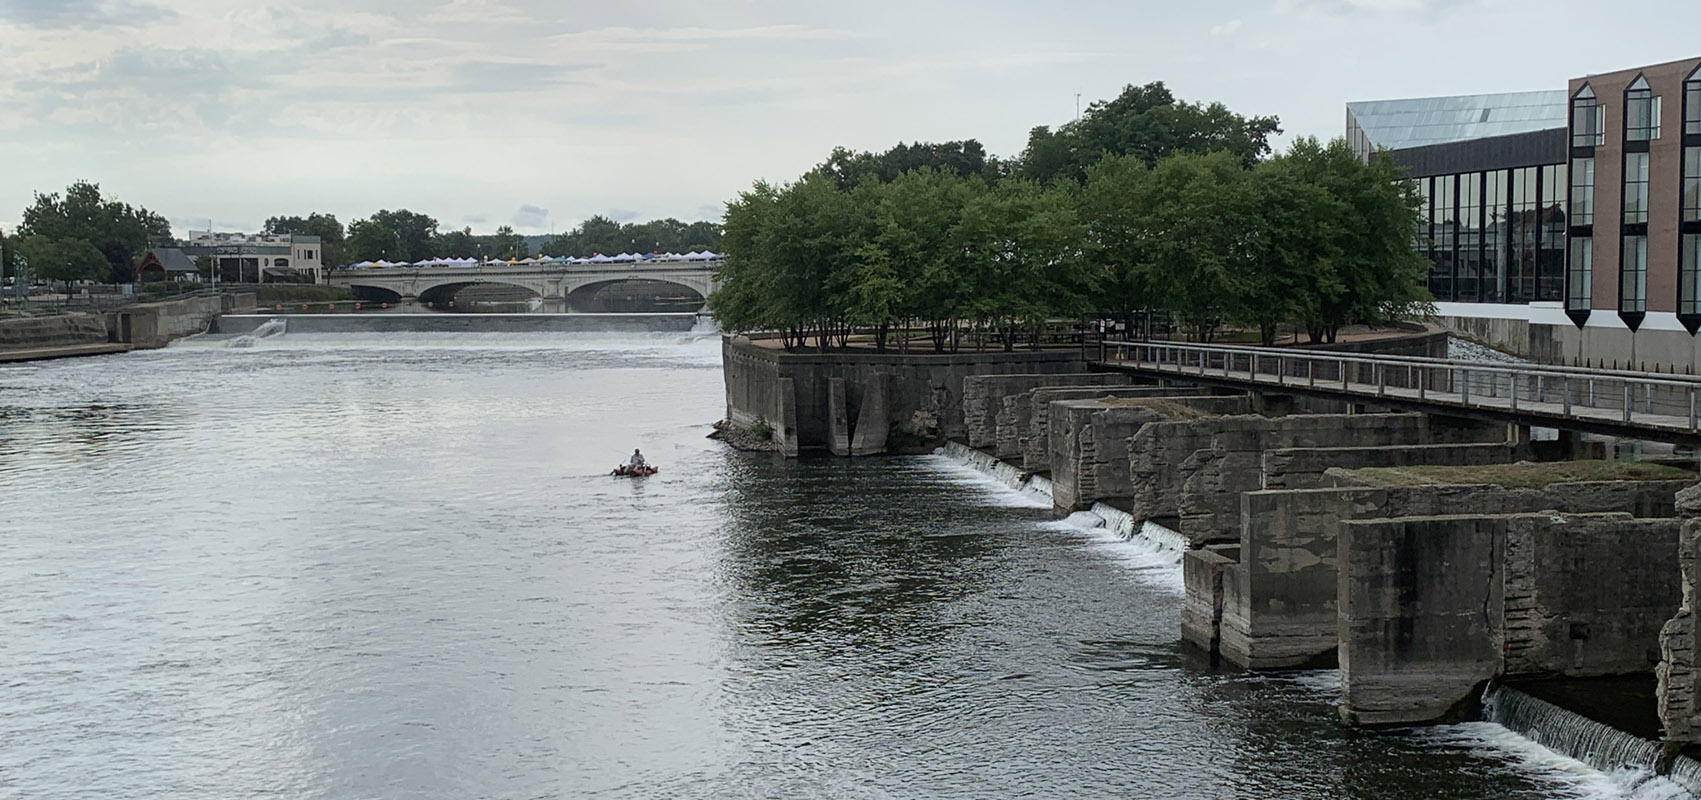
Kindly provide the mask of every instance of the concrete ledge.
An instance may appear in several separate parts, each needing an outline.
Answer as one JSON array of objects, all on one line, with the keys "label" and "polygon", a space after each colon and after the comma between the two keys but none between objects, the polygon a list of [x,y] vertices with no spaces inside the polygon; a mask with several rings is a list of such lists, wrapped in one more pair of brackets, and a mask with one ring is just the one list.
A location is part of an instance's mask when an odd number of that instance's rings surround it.
[{"label": "concrete ledge", "polygon": [[121,343],[93,344],[13,350],[0,350],[0,363],[10,363],[112,354],[127,352],[132,349],[130,345]]}]

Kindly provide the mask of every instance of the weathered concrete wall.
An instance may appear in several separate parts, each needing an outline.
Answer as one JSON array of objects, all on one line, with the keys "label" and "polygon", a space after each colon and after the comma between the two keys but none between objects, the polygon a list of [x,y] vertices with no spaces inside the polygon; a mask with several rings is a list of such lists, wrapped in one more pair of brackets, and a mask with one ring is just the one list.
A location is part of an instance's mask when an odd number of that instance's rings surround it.
[{"label": "weathered concrete wall", "polygon": [[[1096,501],[1124,500],[1140,489],[1131,471],[1130,440],[1147,423],[1165,420],[1165,416],[1142,403],[1141,397],[1121,400],[1089,400],[1055,401],[1048,406],[1048,447],[1055,508],[1068,511],[1083,510]],[[1230,413],[1243,410],[1248,402],[1247,397],[1202,396],[1196,397],[1152,399],[1157,402],[1181,405],[1207,414]]]},{"label": "weathered concrete wall", "polygon": [[1317,448],[1287,448],[1268,450],[1263,454],[1261,471],[1263,489],[1314,488],[1325,486],[1325,474],[1330,468],[1347,469],[1425,465],[1444,466],[1473,466],[1507,464],[1517,461],[1522,454],[1519,446],[1503,443],[1429,445]]},{"label": "weathered concrete wall", "polygon": [[190,297],[164,302],[139,304],[116,312],[118,338],[141,349],[163,348],[173,340],[207,331],[224,309],[224,300],[220,295]]},{"label": "weathered concrete wall", "polygon": [[1243,493],[1238,563],[1230,567],[1220,635],[1223,658],[1247,668],[1281,668],[1326,663],[1334,658],[1337,642],[1337,541],[1341,522],[1354,519],[1424,517],[1445,515],[1554,512],[1583,513],[1664,511],[1652,498],[1675,493],[1680,481],[1556,484],[1540,489],[1513,489],[1484,485],[1439,485],[1381,488],[1272,490]]},{"label": "weathered concrete wall", "polygon": [[[1506,442],[1506,426],[1438,424],[1438,418],[1420,414],[1377,414],[1373,415],[1303,415],[1278,418],[1240,417],[1201,421],[1199,425],[1212,427],[1209,445],[1199,448],[1178,466],[1183,475],[1179,497],[1179,530],[1196,544],[1237,539],[1239,530],[1240,493],[1265,488],[1264,455],[1271,449],[1358,447],[1404,448],[1441,442]],[[1416,458],[1427,453],[1419,450],[1411,457]],[[1187,440],[1199,439],[1196,433],[1188,435]]]},{"label": "weathered concrete wall", "polygon": [[1234,565],[1240,556],[1233,547],[1211,547],[1186,551],[1183,560],[1183,575],[1186,592],[1180,612],[1180,622],[1183,641],[1213,655],[1219,651],[1218,633],[1225,604],[1226,579],[1225,570]]},{"label": "weathered concrete wall", "polygon": [[1498,674],[1502,635],[1498,622],[1504,614],[1504,589],[1500,574],[1505,536],[1505,519],[1474,517],[1427,517],[1344,522],[1340,540],[1339,620],[1343,718],[1353,724],[1373,725],[1419,723],[1463,716],[1458,707],[1486,681]]},{"label": "weathered concrete wall", "polygon": [[[797,445],[787,452],[827,450],[831,444],[829,379],[836,377],[844,380],[847,419],[860,421],[869,387],[884,385],[884,401],[891,426],[925,438],[960,438],[964,437],[963,382],[969,376],[1013,374],[1083,374],[1086,365],[1077,351],[959,353],[944,355],[909,355],[844,352],[820,354],[786,352],[756,345],[740,337],[723,337],[723,363],[728,395],[728,419],[744,428],[760,415],[772,426],[782,400],[780,380],[791,380],[791,402],[796,423],[786,429]],[[854,442],[858,432],[854,425],[850,435]]]},{"label": "weathered concrete wall", "polygon": [[1358,725],[1411,724],[1457,718],[1475,699],[1482,683],[1498,676],[1594,676],[1650,671],[1657,657],[1658,625],[1679,605],[1679,578],[1671,555],[1677,544],[1677,521],[1636,519],[1624,514],[1549,514],[1417,517],[1343,522],[1340,535],[1339,619],[1344,718]]},{"label": "weathered concrete wall", "polygon": [[1697,555],[1701,550],[1701,485],[1685,488],[1678,496],[1677,505],[1681,526],[1679,537],[1678,562],[1681,573],[1681,595],[1679,609],[1663,626],[1660,635],[1661,660],[1656,670],[1658,711],[1667,740],[1692,744],[1701,739],[1701,717],[1696,708],[1697,673],[1695,668],[1696,614],[1696,585],[1699,578]]},{"label": "weathered concrete wall", "polygon": [[101,317],[81,314],[67,314],[55,316],[22,318],[0,320],[0,350],[30,350],[107,343],[109,339],[107,327]]},{"label": "weathered concrete wall", "polygon": [[[1110,387],[1085,387],[1040,388],[1004,399],[1004,410],[998,421],[998,452],[1003,459],[1008,452],[1011,459],[1019,459],[1026,470],[1047,472],[1050,468],[1049,436],[1049,407],[1051,403],[1064,400],[1082,400],[1106,398],[1173,397],[1202,396],[1205,392],[1193,387],[1114,386]],[[1240,413],[1250,408],[1250,403],[1237,401],[1236,408],[1241,409]]]},{"label": "weathered concrete wall", "polygon": [[997,418],[1006,397],[1027,392],[1043,387],[1071,386],[1082,387],[1128,385],[1132,379],[1127,375],[1111,373],[1052,374],[970,375],[963,380],[962,402],[964,421],[964,432],[968,446],[978,449],[986,449],[994,446],[997,440]]}]

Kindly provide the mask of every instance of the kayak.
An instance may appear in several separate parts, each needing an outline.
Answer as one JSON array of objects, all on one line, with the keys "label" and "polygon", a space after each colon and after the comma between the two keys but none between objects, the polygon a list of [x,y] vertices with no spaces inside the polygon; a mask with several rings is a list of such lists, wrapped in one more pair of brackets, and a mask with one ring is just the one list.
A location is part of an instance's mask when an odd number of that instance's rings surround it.
[{"label": "kayak", "polygon": [[611,474],[618,477],[646,477],[659,472],[659,467],[654,466],[650,466],[634,469],[626,465],[621,465],[614,470]]}]

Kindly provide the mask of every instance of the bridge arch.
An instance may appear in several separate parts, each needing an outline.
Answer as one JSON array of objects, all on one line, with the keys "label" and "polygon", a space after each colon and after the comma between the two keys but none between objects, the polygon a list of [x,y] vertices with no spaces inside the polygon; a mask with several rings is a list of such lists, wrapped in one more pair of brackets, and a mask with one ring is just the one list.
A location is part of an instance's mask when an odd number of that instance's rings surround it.
[{"label": "bridge arch", "polygon": [[706,303],[706,292],[688,282],[658,277],[623,276],[582,283],[572,287],[567,293],[568,308],[574,312],[587,313],[625,312],[640,313],[663,312],[699,312]]},{"label": "bridge arch", "polygon": [[417,296],[419,302],[441,307],[456,302],[458,297],[469,290],[479,290],[485,297],[462,298],[460,302],[489,302],[505,304],[516,303],[527,303],[542,298],[543,294],[535,287],[521,283],[480,278],[481,279],[439,283],[419,291]]}]

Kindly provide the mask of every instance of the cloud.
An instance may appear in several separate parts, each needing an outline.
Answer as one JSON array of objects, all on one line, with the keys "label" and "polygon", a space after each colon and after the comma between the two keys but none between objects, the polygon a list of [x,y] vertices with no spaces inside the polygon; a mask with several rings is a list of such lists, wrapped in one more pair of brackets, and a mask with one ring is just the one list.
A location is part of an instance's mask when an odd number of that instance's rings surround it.
[{"label": "cloud", "polygon": [[9,21],[28,27],[48,29],[75,28],[133,27],[173,21],[178,17],[177,12],[163,6],[132,0],[0,0],[0,21]]},{"label": "cloud", "polygon": [[548,209],[532,205],[522,205],[512,217],[512,224],[518,228],[539,229],[547,226],[549,217]]},{"label": "cloud", "polygon": [[592,65],[562,65],[523,61],[503,61],[490,60],[461,62],[450,69],[454,88],[480,92],[529,91],[548,88],[565,83],[568,75],[591,68]]},{"label": "cloud", "polygon": [[627,209],[617,209],[606,211],[602,216],[617,222],[629,222],[635,220],[640,216],[640,212]]},{"label": "cloud", "polygon": [[1233,35],[1241,29],[1243,23],[1241,19],[1237,18],[1215,26],[1209,30],[1209,34],[1214,37],[1228,37]]},{"label": "cloud", "polygon": [[488,216],[480,214],[473,214],[471,215],[466,215],[462,217],[462,223],[469,225],[485,225],[488,221]]}]

